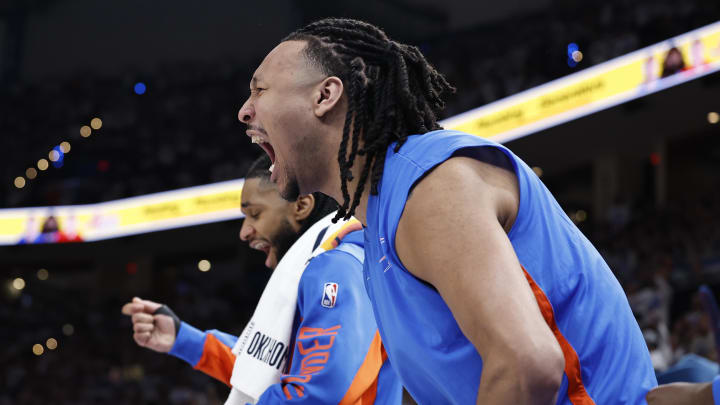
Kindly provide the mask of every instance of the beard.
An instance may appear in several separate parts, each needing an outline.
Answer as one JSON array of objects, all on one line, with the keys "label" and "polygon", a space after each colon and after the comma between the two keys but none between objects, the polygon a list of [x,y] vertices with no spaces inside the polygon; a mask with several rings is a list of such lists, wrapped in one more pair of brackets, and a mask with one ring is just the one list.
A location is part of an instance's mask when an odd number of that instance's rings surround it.
[{"label": "beard", "polygon": [[289,249],[297,240],[300,235],[294,231],[291,225],[287,220],[288,219],[284,219],[278,230],[272,239],[272,244],[276,247],[277,253],[277,257],[278,263]]},{"label": "beard", "polygon": [[292,202],[296,202],[300,194],[299,186],[296,176],[292,175],[286,170],[285,173],[286,183],[284,187],[279,191],[282,198],[287,201]]}]

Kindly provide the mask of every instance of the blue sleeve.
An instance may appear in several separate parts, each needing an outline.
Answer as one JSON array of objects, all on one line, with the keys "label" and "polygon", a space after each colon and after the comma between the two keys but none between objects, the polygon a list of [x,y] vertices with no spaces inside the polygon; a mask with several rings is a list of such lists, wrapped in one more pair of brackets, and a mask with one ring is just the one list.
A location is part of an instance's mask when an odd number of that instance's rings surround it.
[{"label": "blue sleeve", "polygon": [[172,355],[185,361],[195,367],[203,356],[204,352],[207,335],[211,334],[223,345],[231,349],[237,340],[236,336],[216,330],[202,331],[182,321],[180,328],[174,344],[168,354]]},{"label": "blue sleeve", "polygon": [[716,405],[720,405],[720,376],[716,376],[712,382],[712,392],[714,403]]},{"label": "blue sleeve", "polygon": [[286,403],[309,404],[336,404],[348,399],[355,403],[369,390],[377,390],[377,374],[385,358],[379,354],[381,349],[377,328],[370,303],[364,288],[361,262],[354,256],[337,248],[313,258],[301,277],[298,294],[298,304],[301,320],[295,335],[295,345],[288,374],[282,377],[281,382],[268,388],[258,400],[259,405]]}]

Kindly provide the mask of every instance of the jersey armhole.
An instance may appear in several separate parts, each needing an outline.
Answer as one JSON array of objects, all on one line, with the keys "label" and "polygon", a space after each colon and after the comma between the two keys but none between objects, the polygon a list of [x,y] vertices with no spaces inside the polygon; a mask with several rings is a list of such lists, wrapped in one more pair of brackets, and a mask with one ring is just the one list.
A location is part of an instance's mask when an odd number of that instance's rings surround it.
[{"label": "jersey armhole", "polygon": [[[501,147],[490,145],[469,145],[460,147],[454,151],[446,158],[438,162],[424,171],[418,178],[414,180],[408,191],[398,221],[398,225],[404,213],[405,206],[411,197],[415,187],[429,174],[441,164],[454,157],[468,157],[511,171],[515,176],[518,182],[519,201],[518,214],[514,223],[507,235],[509,238],[519,221],[521,210],[523,206],[523,196],[520,176],[518,164],[509,151]],[[392,251],[399,264],[401,264],[402,270],[422,283],[437,291],[433,285],[411,273],[406,267],[396,252],[395,244],[395,240],[397,232],[397,227],[395,227],[392,234],[388,235],[391,245]],[[492,158],[484,158],[483,154],[476,152],[482,148],[486,148],[493,152],[486,154]]]}]

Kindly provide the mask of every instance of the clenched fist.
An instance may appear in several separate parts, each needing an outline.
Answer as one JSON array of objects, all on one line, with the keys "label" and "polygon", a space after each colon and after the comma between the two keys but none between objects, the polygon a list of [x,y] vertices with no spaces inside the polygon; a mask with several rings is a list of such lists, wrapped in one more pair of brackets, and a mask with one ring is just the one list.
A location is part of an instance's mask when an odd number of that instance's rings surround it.
[{"label": "clenched fist", "polygon": [[135,341],[139,346],[148,348],[158,352],[165,353],[170,351],[175,341],[179,325],[179,320],[175,314],[164,305],[136,297],[130,302],[125,304],[122,308],[122,313],[131,317],[134,331],[133,337]]}]

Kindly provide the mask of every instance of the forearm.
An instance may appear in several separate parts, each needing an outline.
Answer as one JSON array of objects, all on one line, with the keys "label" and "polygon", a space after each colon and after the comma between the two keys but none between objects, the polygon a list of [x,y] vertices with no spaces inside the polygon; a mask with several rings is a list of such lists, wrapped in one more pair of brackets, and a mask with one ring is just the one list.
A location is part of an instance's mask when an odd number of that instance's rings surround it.
[{"label": "forearm", "polygon": [[230,386],[230,379],[236,356],[231,351],[234,336],[215,331],[203,332],[183,322],[175,342],[169,354],[184,360],[194,368]]}]

